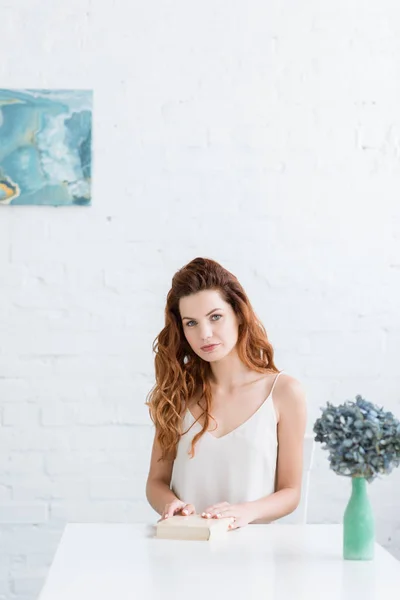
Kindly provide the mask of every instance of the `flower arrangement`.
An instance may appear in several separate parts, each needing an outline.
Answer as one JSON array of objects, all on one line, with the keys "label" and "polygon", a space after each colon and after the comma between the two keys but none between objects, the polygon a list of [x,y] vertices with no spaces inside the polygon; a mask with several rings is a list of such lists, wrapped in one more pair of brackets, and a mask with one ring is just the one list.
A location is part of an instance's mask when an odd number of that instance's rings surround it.
[{"label": "flower arrangement", "polygon": [[336,474],[351,477],[363,477],[366,481],[371,482],[380,474],[389,474],[394,468],[400,466],[400,423],[391,412],[387,412],[358,395],[354,401],[348,401],[338,406],[334,406],[328,402],[326,408],[322,409],[322,416],[316,420],[313,430],[316,435],[315,441],[324,444],[323,449],[329,451],[329,457],[330,467]]}]

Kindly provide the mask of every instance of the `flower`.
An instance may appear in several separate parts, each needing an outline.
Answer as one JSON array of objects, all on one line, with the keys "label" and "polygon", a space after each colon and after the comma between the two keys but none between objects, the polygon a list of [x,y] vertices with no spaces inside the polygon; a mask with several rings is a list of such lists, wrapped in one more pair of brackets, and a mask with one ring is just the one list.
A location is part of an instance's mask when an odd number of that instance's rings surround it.
[{"label": "flower", "polygon": [[379,474],[389,474],[393,468],[400,466],[400,423],[391,412],[387,412],[377,406],[357,395],[354,401],[347,401],[337,407],[328,402],[326,408],[321,408],[323,414],[315,422],[313,430],[316,435],[315,441],[323,444],[322,448],[329,451],[330,468],[338,475],[354,477],[364,477],[369,482],[373,481]]}]

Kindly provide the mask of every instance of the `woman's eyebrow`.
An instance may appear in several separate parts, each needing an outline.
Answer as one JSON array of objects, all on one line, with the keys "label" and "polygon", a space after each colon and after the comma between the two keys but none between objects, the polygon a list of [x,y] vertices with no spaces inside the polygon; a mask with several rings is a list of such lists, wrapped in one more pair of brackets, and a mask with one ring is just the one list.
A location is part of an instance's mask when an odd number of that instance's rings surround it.
[{"label": "woman's eyebrow", "polygon": [[[209,316],[210,315],[214,312],[218,310],[223,310],[220,308],[215,308],[205,315],[205,316]],[[188,317],[182,317],[182,320],[186,320],[184,319],[191,320],[195,320],[195,319]]]}]

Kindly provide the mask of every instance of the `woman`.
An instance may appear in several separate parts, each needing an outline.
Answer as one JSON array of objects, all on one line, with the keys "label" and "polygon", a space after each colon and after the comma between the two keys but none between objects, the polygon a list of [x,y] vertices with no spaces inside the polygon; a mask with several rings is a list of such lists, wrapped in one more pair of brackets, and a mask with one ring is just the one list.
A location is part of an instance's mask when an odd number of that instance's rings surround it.
[{"label": "woman", "polygon": [[156,384],[149,395],[147,404],[156,429],[145,495],[152,507],[165,519],[177,514],[186,515],[199,513],[205,518],[233,517],[232,529],[255,522],[267,523],[291,513],[299,504],[301,493],[303,444],[306,422],[306,403],[303,388],[297,380],[277,369],[273,359],[273,351],[264,328],[257,318],[247,297],[237,278],[216,262],[197,257],[174,275],[165,310],[165,326],[154,343]]}]

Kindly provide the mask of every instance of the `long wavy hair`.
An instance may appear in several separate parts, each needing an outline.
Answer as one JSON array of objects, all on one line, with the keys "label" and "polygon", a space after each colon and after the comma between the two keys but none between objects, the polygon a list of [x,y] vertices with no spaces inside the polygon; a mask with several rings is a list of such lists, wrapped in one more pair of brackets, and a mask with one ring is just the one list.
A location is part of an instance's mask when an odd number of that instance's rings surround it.
[{"label": "long wavy hair", "polygon": [[168,293],[165,311],[165,326],[154,341],[153,348],[155,355],[155,385],[149,393],[146,402],[152,420],[156,427],[157,438],[161,447],[163,459],[176,457],[177,444],[182,434],[182,425],[184,413],[195,394],[200,392],[198,403],[203,411],[199,418],[205,417],[201,431],[193,437],[190,454],[193,458],[195,445],[208,429],[212,416],[210,411],[212,394],[210,380],[211,370],[210,363],[201,359],[191,348],[186,339],[183,329],[179,308],[179,302],[181,298],[206,290],[217,290],[225,301],[230,304],[239,319],[237,349],[240,360],[249,368],[259,373],[278,372],[273,359],[274,353],[265,329],[257,317],[243,288],[235,276],[213,260],[204,258],[196,258],[176,272],[172,280],[172,287]]}]

